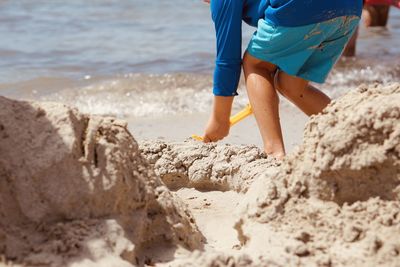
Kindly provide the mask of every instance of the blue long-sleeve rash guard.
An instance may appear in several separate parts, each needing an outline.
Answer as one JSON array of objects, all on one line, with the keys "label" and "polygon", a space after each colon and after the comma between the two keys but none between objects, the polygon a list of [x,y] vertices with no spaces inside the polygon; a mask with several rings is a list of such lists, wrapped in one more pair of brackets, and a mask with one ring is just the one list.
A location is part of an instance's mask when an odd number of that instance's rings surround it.
[{"label": "blue long-sleeve rash guard", "polygon": [[241,71],[242,53],[241,45],[242,41],[242,20],[252,26],[257,27],[258,20],[262,18],[275,25],[289,27],[301,26],[316,23],[341,16],[350,15],[355,15],[360,16],[362,8],[362,0],[211,0],[211,13],[215,26],[217,41],[217,51],[213,90],[214,95],[221,96],[232,96],[237,95],[237,89]]}]

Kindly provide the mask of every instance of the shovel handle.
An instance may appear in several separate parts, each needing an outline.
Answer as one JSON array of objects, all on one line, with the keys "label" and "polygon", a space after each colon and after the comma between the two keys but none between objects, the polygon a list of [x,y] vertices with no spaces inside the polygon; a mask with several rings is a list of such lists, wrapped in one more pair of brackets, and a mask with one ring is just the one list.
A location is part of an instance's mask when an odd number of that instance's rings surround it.
[{"label": "shovel handle", "polygon": [[[247,104],[246,107],[236,114],[230,117],[230,126],[232,126],[244,119],[253,113],[252,109],[250,104]],[[200,141],[204,141],[204,139],[202,136],[196,135],[195,135],[190,136],[195,140]]]},{"label": "shovel handle", "polygon": [[236,114],[230,117],[230,125],[232,126],[244,119],[253,113],[250,104],[247,104],[246,107]]}]

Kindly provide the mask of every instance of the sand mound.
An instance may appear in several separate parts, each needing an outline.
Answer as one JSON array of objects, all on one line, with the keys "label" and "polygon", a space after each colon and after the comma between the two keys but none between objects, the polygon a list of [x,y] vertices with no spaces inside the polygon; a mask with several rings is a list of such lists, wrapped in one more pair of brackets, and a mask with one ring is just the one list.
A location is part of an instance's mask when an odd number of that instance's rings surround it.
[{"label": "sand mound", "polygon": [[253,181],[259,174],[260,170],[277,167],[279,163],[273,159],[265,156],[260,149],[254,146],[248,146],[205,144],[199,142],[188,140],[187,142],[181,143],[170,143],[162,141],[152,141],[144,142],[139,146],[144,157],[153,165],[156,172],[167,186],[171,189],[176,189],[186,187],[192,187],[201,190],[217,190],[221,191],[234,190],[240,192],[245,192]]},{"label": "sand mound", "polygon": [[41,104],[15,101],[0,97],[0,255],[4,254],[7,259],[32,265],[61,266],[73,263],[82,263],[85,267],[96,261],[96,266],[102,263],[106,266],[110,257],[120,262],[118,266],[130,266],[129,262],[134,263],[142,257],[141,251],[155,244],[159,246],[161,242],[169,243],[170,247],[181,245],[191,249],[201,247],[202,236],[198,231],[190,214],[179,200],[174,197],[162,183],[139,153],[137,144],[126,128],[125,123],[111,118],[104,118],[84,115],[61,104],[45,103]]},{"label": "sand mound", "polygon": [[391,86],[384,87],[376,85],[370,87],[362,86],[336,101],[325,110],[321,115],[313,117],[306,127],[304,135],[304,142],[299,151],[291,155],[288,160],[290,166],[286,170],[290,177],[303,177],[302,181],[307,185],[309,194],[321,199],[332,200],[340,204],[346,202],[353,202],[359,200],[365,200],[375,196],[385,199],[399,199],[400,195],[400,129],[400,86],[396,84]]},{"label": "sand mound", "polygon": [[244,203],[244,213],[236,225],[241,242],[245,249],[275,259],[288,266],[397,266],[400,261],[400,204],[399,200],[400,166],[400,84],[389,86],[363,86],[334,102],[321,114],[312,118],[306,127],[303,143],[297,151],[288,156],[281,168],[275,175],[264,174],[252,185],[246,195],[247,199]]},{"label": "sand mound", "polygon": [[277,191],[276,197],[272,199],[266,194],[265,189],[269,187],[275,177],[263,177],[267,180],[258,180],[249,190],[247,195],[248,199],[242,216],[237,222],[236,226],[243,250],[255,255],[261,255],[286,266],[396,266],[400,259],[400,203],[396,201],[387,201],[376,198],[372,198],[366,201],[340,206],[335,203],[306,198],[297,198],[284,191]]}]

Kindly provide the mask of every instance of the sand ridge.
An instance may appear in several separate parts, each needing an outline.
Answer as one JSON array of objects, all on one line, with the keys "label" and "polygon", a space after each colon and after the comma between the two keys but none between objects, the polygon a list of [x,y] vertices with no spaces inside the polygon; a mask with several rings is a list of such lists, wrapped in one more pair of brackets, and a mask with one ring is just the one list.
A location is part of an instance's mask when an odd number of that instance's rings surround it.
[{"label": "sand ridge", "polygon": [[272,169],[279,166],[280,163],[272,158],[268,158],[260,149],[255,146],[243,145],[229,145],[231,144],[218,145],[214,143],[206,144],[189,139],[184,142],[167,142],[159,140],[145,141],[140,144],[140,150],[144,157],[153,165],[156,172],[167,186],[171,189],[175,189],[184,187],[191,188],[195,188],[199,190],[217,190],[222,191],[233,190],[239,192],[246,192],[253,179],[257,176],[260,169]]}]

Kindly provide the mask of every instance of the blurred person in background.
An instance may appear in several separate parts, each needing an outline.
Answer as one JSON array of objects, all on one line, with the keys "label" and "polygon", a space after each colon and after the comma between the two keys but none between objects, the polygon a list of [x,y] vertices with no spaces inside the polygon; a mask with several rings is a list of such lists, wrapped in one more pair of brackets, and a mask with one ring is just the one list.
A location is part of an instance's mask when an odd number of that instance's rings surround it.
[{"label": "blurred person in background", "polygon": [[[364,0],[363,16],[363,20],[365,27],[386,27],[389,17],[389,13],[391,5],[400,9],[400,0]],[[358,35],[358,28],[352,37],[343,53],[343,56],[348,57],[354,57],[356,54],[356,46]]]}]

